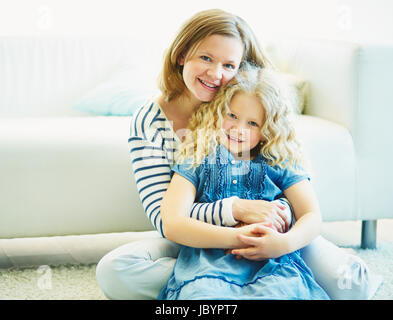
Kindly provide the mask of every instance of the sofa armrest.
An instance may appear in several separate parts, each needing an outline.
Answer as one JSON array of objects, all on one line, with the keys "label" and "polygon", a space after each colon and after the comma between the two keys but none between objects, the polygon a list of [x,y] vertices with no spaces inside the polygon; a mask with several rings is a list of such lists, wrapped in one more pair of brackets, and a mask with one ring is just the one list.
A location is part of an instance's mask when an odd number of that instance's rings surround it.
[{"label": "sofa armrest", "polygon": [[358,102],[356,111],[353,115],[353,134],[358,160],[359,184],[359,214],[363,220],[375,220],[379,218],[393,218],[390,199],[393,193],[393,172],[391,161],[393,154],[393,128],[392,124],[393,114],[393,91],[392,86],[393,64],[393,47],[375,45],[363,47],[359,50],[358,61]]},{"label": "sofa armrest", "polygon": [[267,48],[270,53],[272,60],[279,70],[297,75],[309,82],[309,94],[304,114],[322,118],[340,124],[348,129],[353,139],[356,154],[357,176],[358,218],[364,220],[373,220],[379,218],[393,218],[393,212],[390,208],[389,198],[393,192],[393,187],[390,182],[393,178],[393,171],[390,164],[390,160],[393,155],[392,147],[393,127],[390,122],[393,117],[393,92],[391,82],[391,76],[393,72],[393,46],[363,45],[347,42],[320,40],[316,41],[304,40],[288,40],[271,43]]},{"label": "sofa armrest", "polygon": [[322,118],[336,123],[342,125],[351,131],[354,126],[354,116],[357,105],[358,96],[357,91],[358,83],[357,79],[358,73],[358,58],[360,47],[356,44],[346,42],[328,41],[305,41],[289,40],[272,43],[267,48],[275,65],[282,71],[297,75],[308,82],[309,86],[309,90],[304,114]]}]

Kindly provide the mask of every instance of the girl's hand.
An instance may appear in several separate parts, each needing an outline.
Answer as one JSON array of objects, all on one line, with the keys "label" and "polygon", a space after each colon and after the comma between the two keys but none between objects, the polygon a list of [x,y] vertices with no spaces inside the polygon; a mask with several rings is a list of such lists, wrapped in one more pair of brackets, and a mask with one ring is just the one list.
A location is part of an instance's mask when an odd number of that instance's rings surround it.
[{"label": "girl's hand", "polygon": [[273,228],[278,232],[282,233],[287,231],[289,227],[292,217],[291,211],[288,206],[282,204],[279,200],[272,201],[240,199],[238,198],[233,201],[233,213],[235,220],[250,224],[258,223],[262,222],[267,223],[271,223]]},{"label": "girl's hand", "polygon": [[[238,224],[233,227],[235,228],[239,228],[249,225],[243,222],[239,222]],[[231,254],[232,249],[224,249],[226,255]],[[236,255],[236,257],[235,255],[236,259],[240,259],[243,257]]]},{"label": "girl's hand", "polygon": [[289,246],[286,239],[286,235],[278,232],[274,229],[261,223],[250,225],[251,226],[246,226],[244,232],[238,234],[237,238],[247,246],[247,248],[239,249],[234,249],[230,252],[236,256],[240,256],[250,260],[256,260],[258,261],[270,258],[276,258],[289,252],[288,250]]},{"label": "girl's hand", "polygon": [[[261,235],[252,232],[254,228],[254,225],[250,225],[242,222],[240,222],[234,227],[237,228],[241,228],[239,231],[238,235],[249,236],[254,237],[258,237]],[[270,223],[260,223],[260,224],[270,228],[272,227],[272,224]],[[233,254],[232,249],[226,249],[225,251],[226,255],[231,254]],[[240,255],[234,254],[236,259],[242,259],[242,256]],[[244,248],[248,247],[247,246],[245,243]]]}]

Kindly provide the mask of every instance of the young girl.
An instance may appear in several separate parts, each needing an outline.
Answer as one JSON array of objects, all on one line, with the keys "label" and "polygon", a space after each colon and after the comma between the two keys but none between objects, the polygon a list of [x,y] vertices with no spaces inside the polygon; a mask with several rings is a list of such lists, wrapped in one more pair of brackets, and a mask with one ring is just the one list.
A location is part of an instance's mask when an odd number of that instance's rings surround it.
[{"label": "young girl", "polygon": [[[221,10],[206,10],[198,13],[185,22],[174,39],[165,56],[159,84],[161,95],[140,108],[132,118],[129,142],[133,173],[144,209],[153,226],[164,237],[161,218],[161,202],[170,182],[174,156],[180,142],[182,131],[186,128],[193,113],[202,103],[211,101],[219,89],[230,81],[244,62],[249,61],[260,67],[271,65],[246,22],[239,17]],[[132,242],[119,247],[105,255],[97,265],[96,274],[98,284],[108,298],[115,299],[154,299],[168,280],[173,268],[179,249],[178,245],[163,238],[155,238]],[[231,227],[239,222],[250,223],[262,222],[269,223],[278,231],[285,232],[292,220],[287,206],[278,201],[253,200],[230,197],[207,203],[195,203],[189,211],[184,213],[193,218],[217,225]],[[338,247],[322,238],[307,245],[304,257],[317,278],[321,279],[325,288],[332,297],[350,299],[365,298],[368,290],[367,269],[364,262],[348,262],[348,270],[354,270],[353,277],[359,278],[357,274],[366,275],[360,278],[359,285],[353,285],[350,290],[341,290],[337,285],[337,270],[342,267],[344,261],[351,260],[352,256],[343,254]],[[321,261],[319,252],[324,252],[326,260]]]},{"label": "young girl", "polygon": [[[290,104],[285,98],[285,86],[281,85],[273,71],[266,68],[243,67],[243,71],[225,87],[221,88],[213,102],[202,105],[191,118],[188,132],[181,147],[178,162],[172,169],[174,174],[161,205],[161,211],[166,238],[183,245],[168,283],[159,295],[159,299],[329,299],[326,293],[315,281],[310,270],[301,258],[298,250],[308,244],[318,235],[321,221],[318,203],[307,176],[297,168],[300,147],[296,141],[294,131],[289,122]],[[184,216],[184,212],[189,211],[194,201],[208,202],[232,196],[248,199],[261,199],[271,201],[285,195],[292,205],[296,219],[294,226],[286,233],[281,233],[261,223],[233,229],[208,224]],[[234,248],[242,244],[237,237],[252,246],[246,250],[246,259],[237,260],[220,249],[229,245]],[[232,251],[238,254],[241,249]]]}]

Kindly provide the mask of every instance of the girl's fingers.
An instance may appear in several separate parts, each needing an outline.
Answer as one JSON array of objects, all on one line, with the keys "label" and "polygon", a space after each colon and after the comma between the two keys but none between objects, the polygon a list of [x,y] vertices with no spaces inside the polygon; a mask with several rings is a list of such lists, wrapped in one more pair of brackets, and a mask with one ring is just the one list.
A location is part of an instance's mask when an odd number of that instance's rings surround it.
[{"label": "girl's fingers", "polygon": [[[251,237],[245,236],[241,234],[239,234],[238,237],[239,240],[248,245],[253,246],[257,246],[260,242],[260,241],[259,237]],[[258,233],[260,232],[255,232]]]},{"label": "girl's fingers", "polygon": [[236,259],[240,259],[242,258],[250,260],[256,260],[254,261],[258,260],[259,261],[263,259],[261,258],[260,254],[251,252],[245,252],[241,255],[236,255]]},{"label": "girl's fingers", "polygon": [[252,247],[248,248],[240,249],[234,249],[232,250],[232,254],[244,257],[246,258],[250,256],[254,256],[257,252],[256,248]]},{"label": "girl's fingers", "polygon": [[[265,234],[271,232],[271,226],[266,225],[262,224],[256,224],[252,230],[250,231],[253,233],[261,234]],[[250,239],[255,239],[253,238],[252,238]],[[243,236],[242,234],[241,236]],[[256,239],[258,239],[257,237]],[[257,241],[258,243],[258,240]]]}]

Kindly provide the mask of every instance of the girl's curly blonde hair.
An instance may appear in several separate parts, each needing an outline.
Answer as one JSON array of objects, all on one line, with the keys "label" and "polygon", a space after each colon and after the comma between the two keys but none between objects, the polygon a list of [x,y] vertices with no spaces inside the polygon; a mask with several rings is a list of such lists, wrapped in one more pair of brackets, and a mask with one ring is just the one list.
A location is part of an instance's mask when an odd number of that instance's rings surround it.
[{"label": "girl's curly blonde hair", "polygon": [[296,138],[292,120],[294,107],[288,85],[278,72],[270,68],[260,68],[250,64],[245,64],[235,77],[225,86],[220,89],[213,101],[201,105],[191,118],[184,137],[177,154],[177,162],[182,163],[186,160],[192,159],[192,167],[198,167],[208,155],[216,150],[218,143],[218,133],[221,129],[224,117],[229,111],[230,102],[234,95],[240,92],[254,95],[260,100],[265,112],[265,117],[261,132],[263,140],[257,147],[256,152],[261,154],[269,165],[273,166],[277,165],[282,168],[289,167],[295,169],[301,160],[301,146]]}]

